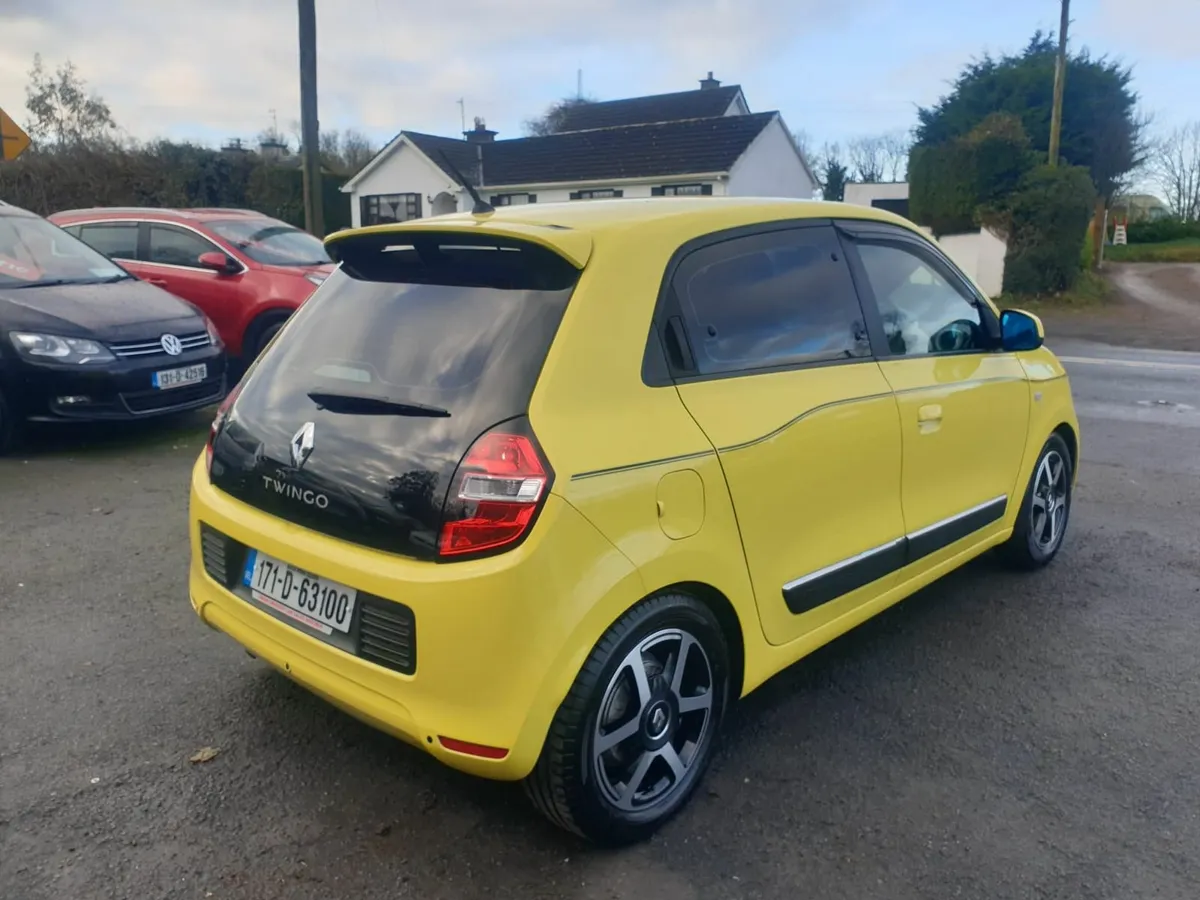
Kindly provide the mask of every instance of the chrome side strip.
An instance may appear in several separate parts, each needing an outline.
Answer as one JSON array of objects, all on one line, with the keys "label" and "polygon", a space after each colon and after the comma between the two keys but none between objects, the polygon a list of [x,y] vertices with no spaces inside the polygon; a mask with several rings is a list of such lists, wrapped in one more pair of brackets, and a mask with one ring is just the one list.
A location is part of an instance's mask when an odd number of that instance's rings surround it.
[{"label": "chrome side strip", "polygon": [[806,584],[882,553],[893,549],[904,542],[907,538],[902,537],[847,558],[789,582],[782,587],[784,591],[792,590]]},{"label": "chrome side strip", "polygon": [[1008,495],[1004,494],[976,505],[968,509],[881,545],[874,547],[783,584],[783,592],[790,591],[886,552],[894,549],[899,545],[918,539],[997,505],[1007,503]]},{"label": "chrome side strip", "polygon": [[961,512],[955,515],[939,521],[915,531],[906,534],[906,538],[911,540],[925,535],[1000,503],[1005,503],[1009,497],[1005,494],[991,499]]}]

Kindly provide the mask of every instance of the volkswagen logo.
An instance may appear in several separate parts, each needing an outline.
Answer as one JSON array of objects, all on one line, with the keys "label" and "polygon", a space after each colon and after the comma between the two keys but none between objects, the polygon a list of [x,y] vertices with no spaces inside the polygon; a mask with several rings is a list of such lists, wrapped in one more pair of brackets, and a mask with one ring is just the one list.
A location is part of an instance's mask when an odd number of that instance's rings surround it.
[{"label": "volkswagen logo", "polygon": [[164,334],[159,341],[164,352],[171,356],[179,356],[183,351],[183,347],[179,338],[172,334]]}]

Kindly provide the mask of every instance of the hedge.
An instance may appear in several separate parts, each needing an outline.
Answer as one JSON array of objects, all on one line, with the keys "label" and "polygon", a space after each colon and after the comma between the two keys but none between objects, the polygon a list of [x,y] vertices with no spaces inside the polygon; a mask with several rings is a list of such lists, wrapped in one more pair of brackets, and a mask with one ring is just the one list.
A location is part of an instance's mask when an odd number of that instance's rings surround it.
[{"label": "hedge", "polygon": [[994,217],[1004,206],[1006,197],[1016,190],[1022,179],[1037,163],[1020,120],[1010,114],[992,114],[966,136],[943,145],[914,147],[910,155],[910,215],[917,224],[928,226],[938,236],[975,230],[986,219]]},{"label": "hedge", "polygon": [[[136,147],[109,146],[97,147],[78,146],[50,152],[29,152],[15,161],[0,165],[0,199],[43,215],[67,209],[98,206],[201,207],[232,207],[253,209],[303,228],[303,177],[300,169],[276,165],[250,153],[232,154],[186,144],[160,143]],[[326,234],[351,223],[349,197],[338,190],[346,178],[327,174],[322,179],[325,228]]]},{"label": "hedge", "polygon": [[909,215],[914,222],[931,228],[936,236],[970,231],[977,226],[975,216],[977,205],[973,150],[961,142],[939,146],[916,147],[911,151],[908,169],[909,175]]},{"label": "hedge", "polygon": [[1096,192],[1087,169],[1083,167],[1060,166],[1056,168],[1041,165],[1022,179],[1019,189],[1007,198],[1008,236],[1003,289],[1006,293],[1029,294],[1055,293],[1072,288],[1080,272],[1080,248],[1088,231]]},{"label": "hedge", "polygon": [[1127,230],[1127,240],[1129,244],[1148,243],[1159,243],[1192,238],[1200,239],[1200,221],[1185,222],[1176,218],[1165,218],[1160,220],[1129,223]]}]

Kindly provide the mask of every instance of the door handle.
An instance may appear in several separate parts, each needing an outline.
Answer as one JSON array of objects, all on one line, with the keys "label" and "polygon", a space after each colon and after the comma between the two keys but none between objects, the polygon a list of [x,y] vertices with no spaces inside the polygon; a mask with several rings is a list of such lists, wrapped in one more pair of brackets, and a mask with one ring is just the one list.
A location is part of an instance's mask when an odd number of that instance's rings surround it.
[{"label": "door handle", "polygon": [[146,280],[149,284],[161,287],[165,287],[167,285],[167,281],[163,279],[148,278]]},{"label": "door handle", "polygon": [[936,403],[919,407],[917,418],[919,424],[927,423],[940,422],[942,418],[942,407]]}]

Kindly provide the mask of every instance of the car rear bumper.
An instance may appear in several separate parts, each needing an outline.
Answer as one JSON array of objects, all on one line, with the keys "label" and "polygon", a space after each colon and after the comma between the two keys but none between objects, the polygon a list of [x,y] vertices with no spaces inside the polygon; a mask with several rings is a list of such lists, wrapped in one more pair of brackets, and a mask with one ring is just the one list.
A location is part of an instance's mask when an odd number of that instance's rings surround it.
[{"label": "car rear bumper", "polygon": [[[190,523],[192,558],[189,581],[191,602],[199,617],[310,690],[358,718],[428,752],[450,766],[484,777],[516,781],[533,768],[552,718],[596,640],[615,615],[640,597],[641,581],[634,567],[569,504],[552,494],[531,537],[511,553],[486,559],[441,564],[417,561],[353,545],[280,520],[228,496],[211,485],[201,459],[193,472]],[[254,548],[317,575],[357,588],[361,600],[410,610],[415,643],[415,670],[409,675],[338,646],[253,602],[235,578],[245,558],[228,560],[225,585],[206,568],[200,523],[230,538],[232,548]],[[495,759],[447,749],[442,738],[504,750],[503,758]]]},{"label": "car rear bumper", "polygon": [[[131,421],[193,410],[219,402],[227,392],[226,357],[220,349],[210,347],[173,357],[162,356],[147,360],[121,360],[103,367],[87,368],[19,364],[14,372],[18,388],[14,393],[20,404],[19,414],[32,422]],[[195,384],[165,389],[154,389],[151,376],[156,372],[200,365],[207,367],[207,378]]]}]

